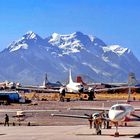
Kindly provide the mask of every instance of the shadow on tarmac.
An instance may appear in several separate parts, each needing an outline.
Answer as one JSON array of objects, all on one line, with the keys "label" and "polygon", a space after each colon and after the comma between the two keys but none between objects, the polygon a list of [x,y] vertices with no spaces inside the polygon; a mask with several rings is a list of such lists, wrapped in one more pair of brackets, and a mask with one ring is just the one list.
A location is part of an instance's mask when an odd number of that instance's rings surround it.
[{"label": "shadow on tarmac", "polygon": [[137,134],[130,138],[140,138],[140,133],[138,134]]}]

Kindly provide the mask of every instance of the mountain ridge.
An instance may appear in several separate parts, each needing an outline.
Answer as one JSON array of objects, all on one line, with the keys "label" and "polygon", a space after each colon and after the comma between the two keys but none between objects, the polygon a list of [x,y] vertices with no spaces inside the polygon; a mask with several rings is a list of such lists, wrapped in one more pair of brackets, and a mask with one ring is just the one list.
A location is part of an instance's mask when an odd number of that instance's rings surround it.
[{"label": "mountain ridge", "polygon": [[91,35],[87,35],[81,32],[75,32],[71,34],[61,35],[57,33],[53,33],[52,35],[45,38],[40,37],[39,35],[31,31],[29,31],[18,40],[13,42],[6,48],[0,52],[0,59],[4,61],[0,62],[1,67],[0,68],[0,80],[7,80],[18,81],[22,83],[29,84],[40,84],[43,80],[45,73],[47,73],[48,77],[51,81],[65,81],[68,77],[68,70],[71,68],[74,76],[79,75],[84,75],[85,77],[89,77],[95,81],[100,82],[122,82],[127,81],[128,73],[133,71],[136,75],[136,76],[140,77],[139,71],[140,63],[138,59],[136,58],[131,50],[127,48],[124,48],[118,45],[109,45],[105,43],[100,39],[95,36]]}]

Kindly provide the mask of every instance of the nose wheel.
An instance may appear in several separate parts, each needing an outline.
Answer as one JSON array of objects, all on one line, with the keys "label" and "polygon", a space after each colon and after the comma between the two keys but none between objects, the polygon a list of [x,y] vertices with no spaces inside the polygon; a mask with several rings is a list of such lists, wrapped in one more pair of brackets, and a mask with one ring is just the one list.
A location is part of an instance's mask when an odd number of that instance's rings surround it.
[{"label": "nose wheel", "polygon": [[116,129],[116,133],[115,131],[114,137],[119,137],[118,126],[118,122],[115,123]]},{"label": "nose wheel", "polygon": [[115,132],[114,137],[119,137],[119,132]]},{"label": "nose wheel", "polygon": [[101,135],[101,130],[99,130],[97,131],[96,132],[97,135]]}]

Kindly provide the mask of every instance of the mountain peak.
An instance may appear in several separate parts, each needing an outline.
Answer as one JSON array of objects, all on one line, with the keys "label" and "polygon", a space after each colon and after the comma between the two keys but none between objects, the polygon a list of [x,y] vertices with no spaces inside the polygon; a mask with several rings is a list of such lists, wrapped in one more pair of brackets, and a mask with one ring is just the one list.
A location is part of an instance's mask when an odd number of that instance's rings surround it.
[{"label": "mountain peak", "polygon": [[35,39],[35,40],[40,37],[35,33],[33,31],[29,31],[24,35],[23,35],[22,39]]},{"label": "mountain peak", "polygon": [[28,30],[26,34],[35,34],[35,32],[34,32],[30,30],[29,31]]},{"label": "mountain peak", "polygon": [[8,46],[8,50],[11,52],[12,52],[22,49],[28,49],[29,45],[30,47],[32,43],[33,47],[35,45],[37,41],[41,40],[41,37],[32,31],[28,31],[27,33],[22,36],[19,40],[15,41],[14,41]]},{"label": "mountain peak", "polygon": [[115,53],[120,56],[121,55],[122,55],[126,52],[130,53],[129,52],[131,51],[127,48],[124,48],[119,45],[109,45],[111,46],[103,47],[104,52],[111,51]]},{"label": "mountain peak", "polygon": [[56,33],[54,33],[53,32],[51,41],[59,41],[60,39],[60,34]]},{"label": "mountain peak", "polygon": [[74,35],[79,36],[84,35],[82,32],[78,31],[77,31],[73,33]]}]

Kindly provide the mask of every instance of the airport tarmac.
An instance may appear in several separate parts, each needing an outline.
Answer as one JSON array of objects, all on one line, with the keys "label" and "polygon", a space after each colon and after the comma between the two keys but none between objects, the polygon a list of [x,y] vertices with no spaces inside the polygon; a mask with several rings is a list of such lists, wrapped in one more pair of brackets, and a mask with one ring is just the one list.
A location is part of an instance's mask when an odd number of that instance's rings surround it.
[{"label": "airport tarmac", "polygon": [[[2,123],[0,123],[0,139],[5,140],[58,140],[88,140],[93,139],[91,140],[101,139],[99,140],[105,139],[109,140],[110,139],[124,139],[122,140],[129,139],[134,139],[133,136],[139,134],[140,132],[140,123],[136,122],[130,122],[127,127],[119,127],[120,137],[116,138],[113,136],[115,132],[115,128],[113,127],[110,129],[102,129],[102,136],[99,136],[95,135],[95,130],[93,129],[89,129],[88,121],[84,119],[71,118],[55,117],[50,116],[51,113],[56,113],[56,112],[49,112],[41,113],[37,113],[29,114],[29,117],[23,122],[21,122],[21,126],[19,126],[16,122],[16,126],[12,126],[12,121],[13,123],[16,119],[11,117],[16,113],[8,113],[8,114],[10,118],[10,123],[11,123],[9,127],[4,127]],[[85,113],[90,114],[94,112],[90,111],[72,111],[67,110],[67,108],[72,107],[100,107],[103,105],[102,104],[108,107],[109,107],[113,104],[117,102],[116,101],[110,102],[112,101],[92,101],[94,102],[86,101],[75,101],[67,102],[47,101],[41,101],[37,103],[39,104],[34,106],[26,104],[21,105],[17,104],[13,104],[8,106],[0,106],[0,109],[15,109],[19,108],[24,110],[45,109],[57,109],[61,111],[57,113],[75,114],[80,115],[81,115]],[[3,122],[4,120],[5,113],[0,113],[0,122]],[[140,105],[140,101],[135,103],[130,103],[134,105],[138,107]],[[38,125],[36,126],[27,126],[27,122],[31,122],[31,125]],[[140,139],[140,136],[139,138],[136,139]],[[140,113],[139,111],[138,114]]]},{"label": "airport tarmac", "polygon": [[95,136],[95,130],[93,129],[89,129],[89,126],[87,125],[76,125],[74,126],[10,126],[8,127],[0,126],[0,139],[5,140],[46,140],[94,140],[103,140],[107,139],[108,140],[113,139],[125,140],[132,139],[130,140],[136,139],[140,139],[140,137],[138,138],[134,138],[135,136],[136,135],[140,133],[139,128],[139,127],[119,127],[120,135],[119,137],[115,137],[113,136],[115,129],[116,128],[108,129],[102,129],[102,135],[97,136],[96,134]]}]

